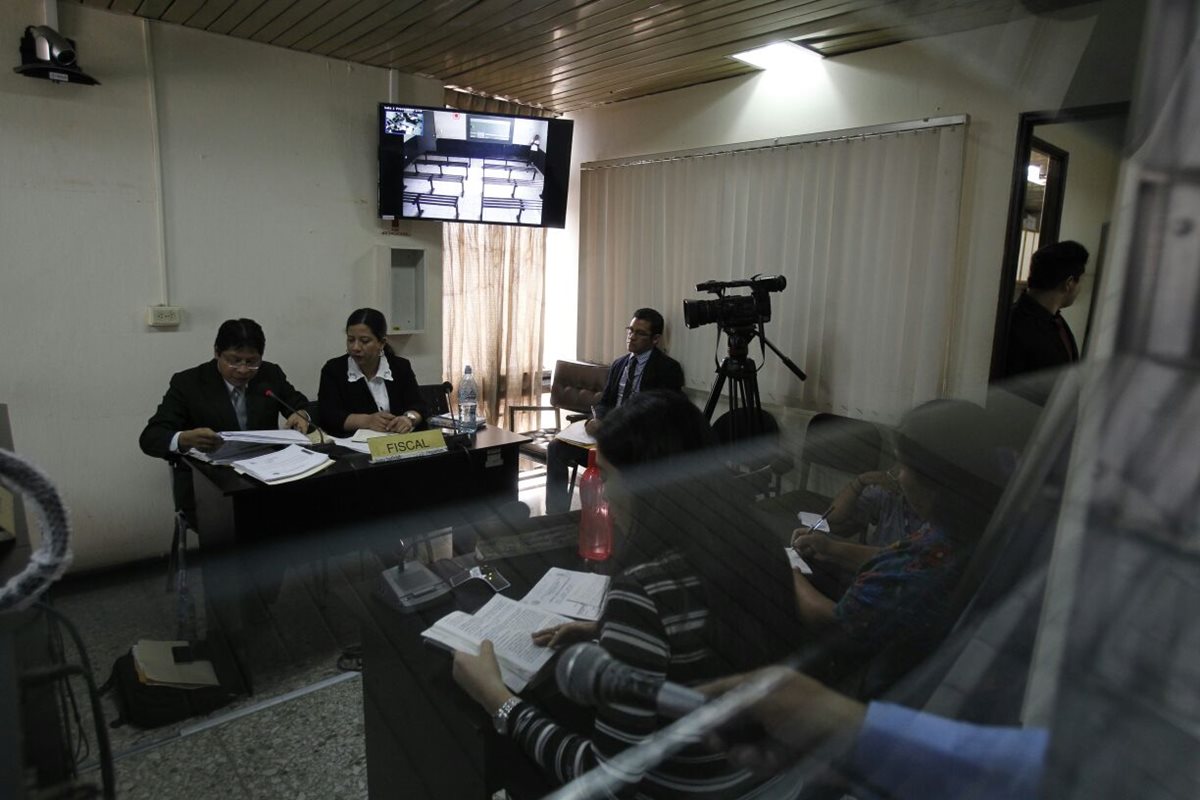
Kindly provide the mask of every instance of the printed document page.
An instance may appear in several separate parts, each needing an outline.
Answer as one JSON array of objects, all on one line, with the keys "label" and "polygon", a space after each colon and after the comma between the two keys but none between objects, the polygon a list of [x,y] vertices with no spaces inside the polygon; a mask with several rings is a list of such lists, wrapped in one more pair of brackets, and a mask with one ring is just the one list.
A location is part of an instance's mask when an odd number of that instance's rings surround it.
[{"label": "printed document page", "polygon": [[599,618],[607,590],[611,580],[609,576],[552,567],[521,601],[525,604],[565,616],[594,622]]},{"label": "printed document page", "polygon": [[280,483],[307,477],[325,468],[333,463],[328,455],[312,451],[296,445],[291,445],[280,451],[259,457],[234,462],[232,466],[240,473],[248,475],[268,484]]},{"label": "printed document page", "polygon": [[472,616],[461,612],[451,612],[421,634],[425,637],[457,650],[477,655],[481,641],[488,638],[493,642],[505,684],[515,692],[520,692],[553,655],[555,651],[534,644],[531,636],[534,631],[568,622],[567,618],[540,610],[496,594]]}]

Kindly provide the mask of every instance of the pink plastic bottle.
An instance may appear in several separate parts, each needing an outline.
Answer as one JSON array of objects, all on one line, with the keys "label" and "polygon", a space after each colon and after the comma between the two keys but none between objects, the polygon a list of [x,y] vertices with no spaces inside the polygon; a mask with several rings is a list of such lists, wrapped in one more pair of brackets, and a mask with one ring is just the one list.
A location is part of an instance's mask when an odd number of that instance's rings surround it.
[{"label": "pink plastic bottle", "polygon": [[612,526],[607,502],[604,495],[604,486],[599,468],[596,463],[596,450],[592,449],[588,456],[588,464],[579,482],[582,511],[579,533],[579,554],[587,562],[599,562],[607,560],[612,555]]}]

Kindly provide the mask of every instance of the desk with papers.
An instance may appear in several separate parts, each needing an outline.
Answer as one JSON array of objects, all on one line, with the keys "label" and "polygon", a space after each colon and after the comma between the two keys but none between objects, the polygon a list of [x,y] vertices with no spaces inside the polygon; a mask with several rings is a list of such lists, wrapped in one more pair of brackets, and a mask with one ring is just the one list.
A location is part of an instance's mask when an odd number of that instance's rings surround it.
[{"label": "desk with papers", "polygon": [[[374,598],[374,581],[355,586],[370,617],[363,625],[363,693],[369,798],[484,800],[502,786],[518,789],[521,796],[541,797],[552,788],[535,764],[516,748],[511,740],[496,736],[489,718],[454,683],[450,673],[451,657],[441,646],[424,642],[422,634],[451,613],[477,614],[498,597],[509,607],[540,598],[548,602],[578,602],[596,586],[556,592],[567,584],[553,580],[537,593],[529,594],[537,582],[555,568],[580,569],[580,560],[573,541],[569,547],[489,561],[512,584],[498,596],[478,580],[458,587],[440,603],[414,614],[402,615]],[[521,693],[582,733],[590,729],[590,713],[560,697],[553,687],[553,661]],[[577,533],[577,513],[566,524]]]},{"label": "desk with papers", "polygon": [[529,439],[494,427],[478,432],[471,446],[415,458],[372,464],[368,456],[348,451],[333,452],[333,462],[308,478],[268,486],[227,466],[218,466],[190,457],[201,545],[209,644],[214,664],[223,684],[240,691],[253,691],[252,666],[246,656],[247,621],[243,599],[251,593],[266,594],[247,568],[274,567],[281,577],[283,564],[366,548],[392,553],[403,537],[423,533],[420,510],[439,509],[459,511],[469,517],[474,503],[482,509],[517,499],[518,447]]}]

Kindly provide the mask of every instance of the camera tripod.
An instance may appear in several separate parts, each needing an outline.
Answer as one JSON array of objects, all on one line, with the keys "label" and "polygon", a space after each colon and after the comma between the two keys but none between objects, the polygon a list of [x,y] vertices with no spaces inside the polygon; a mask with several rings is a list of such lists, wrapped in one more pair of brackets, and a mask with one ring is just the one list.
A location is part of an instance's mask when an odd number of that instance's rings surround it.
[{"label": "camera tripod", "polygon": [[808,378],[805,373],[767,338],[761,322],[754,326],[742,326],[723,328],[727,338],[727,355],[716,370],[716,377],[704,409],[704,416],[710,423],[723,390],[728,381],[728,429],[721,438],[733,442],[761,435],[777,428],[769,414],[763,411],[757,379],[757,363],[748,356],[748,347],[756,337],[779,357],[792,373],[802,381]]}]

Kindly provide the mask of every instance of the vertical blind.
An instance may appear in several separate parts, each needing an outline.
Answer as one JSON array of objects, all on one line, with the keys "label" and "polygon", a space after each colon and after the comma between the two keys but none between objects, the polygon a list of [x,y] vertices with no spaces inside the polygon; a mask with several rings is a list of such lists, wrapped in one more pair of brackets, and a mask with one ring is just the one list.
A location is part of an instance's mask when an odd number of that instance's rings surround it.
[{"label": "vertical blind", "polygon": [[726,356],[724,337],[718,346],[715,324],[688,331],[683,322],[682,299],[713,297],[695,292],[697,282],[779,274],[787,278],[787,290],[771,295],[772,315],[766,336],[810,375],[802,384],[769,352],[764,360],[755,342],[751,355],[762,367],[757,378],[764,403],[786,404],[890,422],[917,403],[942,395],[946,389],[949,340],[963,282],[956,254],[966,121],[959,117],[925,127],[908,126],[712,153],[664,155],[622,164],[584,164],[581,182],[579,338],[582,357],[604,361],[622,348],[621,331],[634,308],[657,307],[667,319],[666,348],[683,364],[689,388],[703,389],[711,385],[715,360]]}]

